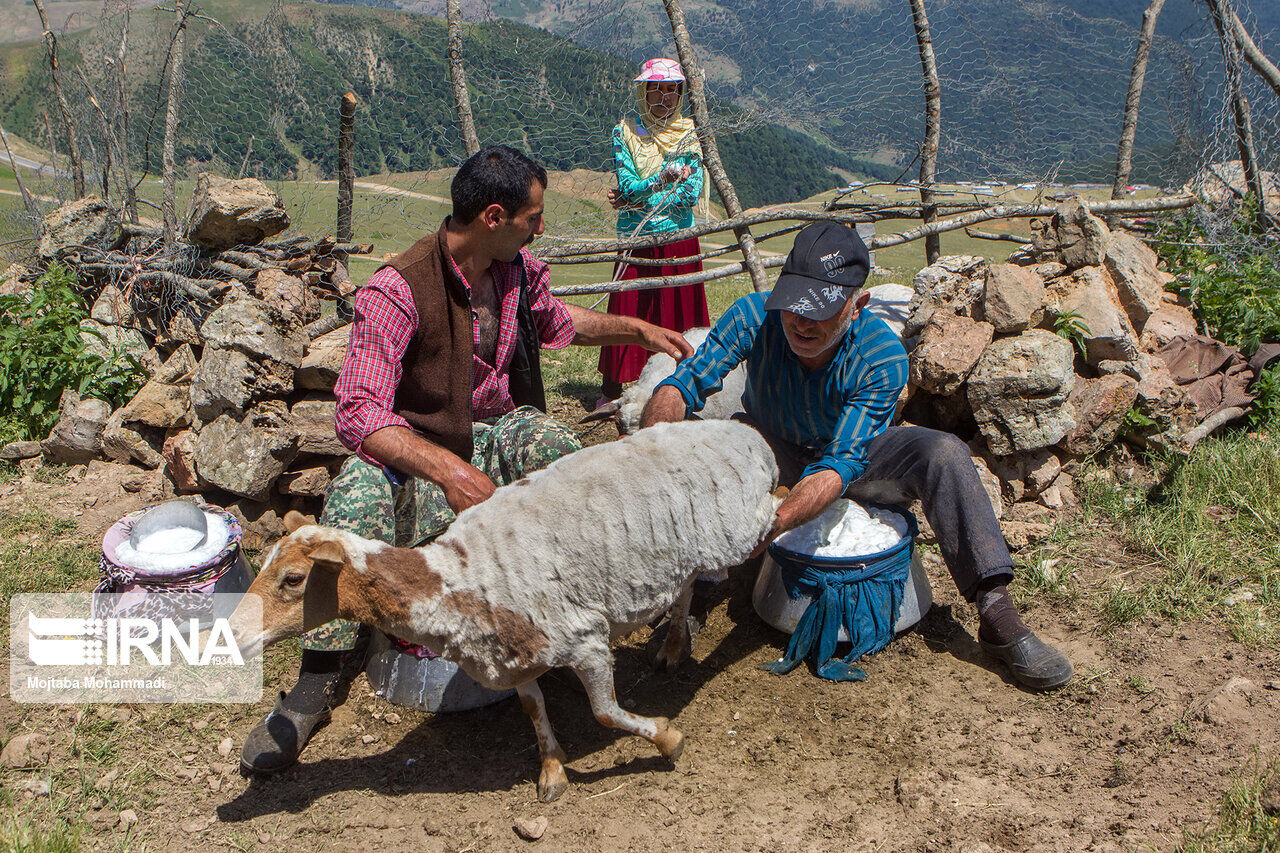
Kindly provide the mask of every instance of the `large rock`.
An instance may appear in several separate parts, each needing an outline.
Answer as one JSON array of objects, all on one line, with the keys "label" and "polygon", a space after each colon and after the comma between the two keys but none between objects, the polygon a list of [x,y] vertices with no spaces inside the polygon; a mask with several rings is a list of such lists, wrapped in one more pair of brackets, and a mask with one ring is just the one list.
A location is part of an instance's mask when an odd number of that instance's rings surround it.
[{"label": "large rock", "polygon": [[253,179],[232,180],[202,171],[197,179],[185,230],[188,240],[206,249],[225,249],[240,245],[254,245],[287,229],[291,223],[278,196],[260,181]]},{"label": "large rock", "polygon": [[93,304],[90,314],[90,318],[105,325],[131,325],[135,322],[136,314],[131,303],[131,299],[115,286],[111,284],[106,284]]},{"label": "large rock", "polygon": [[1006,502],[1011,504],[1036,497],[1051,485],[1062,469],[1061,460],[1051,448],[1043,448],[1036,450],[992,459],[990,468],[1001,481],[1002,494]]},{"label": "large rock", "polygon": [[289,499],[275,496],[270,503],[240,499],[225,507],[239,522],[242,532],[241,544],[243,548],[260,551],[272,545],[287,533],[283,518],[292,507]]},{"label": "large rock", "polygon": [[80,337],[85,345],[85,354],[99,357],[105,362],[110,362],[123,354],[131,355],[141,362],[145,360],[149,347],[141,333],[135,329],[117,325],[107,325],[91,319],[86,319],[80,322]]},{"label": "large rock", "polygon": [[287,395],[293,390],[294,368],[274,360],[254,358],[236,350],[208,347],[193,377],[190,392],[191,403],[195,414],[201,421],[208,422],[224,412],[238,413],[245,411],[258,402]]},{"label": "large rock", "polygon": [[277,482],[277,488],[281,494],[304,497],[323,497],[331,481],[331,475],[326,467],[318,466],[295,471],[289,471],[282,475]]},{"label": "large rock", "polygon": [[199,491],[200,485],[195,459],[197,433],[192,430],[183,430],[166,438],[161,450],[161,454],[165,462],[165,471],[174,483],[176,491],[180,493],[191,493]]},{"label": "large rock", "polygon": [[319,318],[321,313],[319,300],[313,295],[302,279],[283,270],[273,269],[259,270],[252,284],[252,292],[254,296],[288,316],[293,316],[301,323],[305,324]]},{"label": "large rock", "polygon": [[980,301],[985,285],[988,260],[973,256],[943,256],[935,263],[919,271],[913,281],[914,295],[910,304],[910,315],[905,322],[902,334],[907,338],[920,334],[936,310],[973,317],[976,304]]},{"label": "large rock", "polygon": [[982,315],[984,320],[992,325],[997,334],[1019,333],[1039,325],[1043,318],[1046,305],[1046,293],[1043,279],[1036,273],[1026,268],[1011,264],[990,265],[988,270],[982,303]]},{"label": "large rock", "polygon": [[147,433],[152,431],[142,426],[122,422],[123,409],[113,414],[103,432],[102,441],[102,451],[104,456],[112,461],[125,464],[136,464],[151,470],[159,468],[165,461],[153,446]]},{"label": "large rock", "polygon": [[102,433],[112,412],[107,402],[94,398],[81,398],[74,392],[69,390],[64,392],[61,399],[59,420],[41,446],[45,458],[51,463],[74,464],[85,463],[97,456],[102,448]]},{"label": "large rock", "polygon": [[290,424],[282,402],[275,401],[255,408],[239,420],[224,414],[199,432],[195,457],[196,466],[201,479],[218,488],[257,501],[266,500],[274,483],[296,456],[297,436]]},{"label": "large rock", "polygon": [[1139,377],[1135,405],[1140,413],[1155,422],[1142,432],[1149,435],[1158,432],[1166,432],[1180,436],[1197,423],[1194,405],[1174,379],[1167,365],[1158,357],[1144,355],[1139,364]]},{"label": "large rock", "polygon": [[1078,316],[1077,326],[1084,340],[1086,362],[1095,367],[1104,360],[1136,361],[1141,354],[1136,333],[1108,280],[1099,267],[1080,268],[1073,273],[1048,282],[1048,289],[1052,312],[1057,315],[1072,313]]},{"label": "large rock", "polygon": [[347,352],[351,326],[347,325],[311,341],[295,379],[298,387],[315,390],[331,390],[335,385]]},{"label": "large rock", "polygon": [[295,369],[300,367],[308,340],[306,332],[298,321],[261,301],[250,297],[243,297],[226,303],[211,313],[204,321],[200,329],[205,345],[225,349],[234,349],[256,358],[267,359],[287,365]]},{"label": "large rock", "polygon": [[1177,304],[1166,302],[1149,317],[1142,331],[1140,340],[1141,348],[1147,353],[1153,353],[1160,349],[1177,337],[1187,336],[1194,337],[1199,331],[1194,317],[1189,309]]},{"label": "large rock", "polygon": [[1136,401],[1138,383],[1131,377],[1119,373],[1094,379],[1079,379],[1070,396],[1077,425],[1064,441],[1064,446],[1071,454],[1084,456],[1095,453],[1115,441],[1123,425],[1125,417]]},{"label": "large rock", "polygon": [[1125,232],[1114,232],[1111,236],[1104,263],[1120,302],[1134,328],[1141,332],[1150,317],[1164,305],[1163,277],[1157,268],[1158,259],[1154,252],[1138,238]]},{"label": "large rock", "polygon": [[34,458],[40,455],[42,451],[40,441],[14,441],[0,446],[0,460],[13,461]]},{"label": "large rock", "polygon": [[105,250],[117,249],[124,240],[116,213],[107,202],[97,196],[87,196],[63,204],[43,220],[41,237],[38,247],[38,254],[46,261],[58,259],[72,247],[82,246]]},{"label": "large rock", "polygon": [[1109,231],[1101,219],[1091,215],[1078,197],[1073,197],[1059,205],[1048,225],[1036,233],[1035,243],[1038,250],[1056,253],[1063,264],[1069,269],[1100,265],[1107,254],[1111,236]]},{"label": "large rock", "polygon": [[341,444],[336,435],[335,426],[336,401],[332,398],[326,398],[315,395],[299,401],[293,405],[290,414],[292,425],[298,436],[298,453],[326,456],[342,456],[349,455],[351,451]]},{"label": "large rock", "polygon": [[951,395],[961,386],[993,337],[993,327],[988,323],[945,312],[937,312],[932,318],[921,334],[909,360],[911,383],[935,395]]},{"label": "large rock", "polygon": [[20,295],[29,293],[33,290],[36,273],[20,264],[10,264],[0,275],[0,296]]},{"label": "large rock", "polygon": [[971,456],[971,460],[984,490],[987,494],[992,506],[993,511],[997,519],[1002,518],[1006,512],[1001,492],[1001,484],[999,479],[990,469],[984,459],[978,456]]},{"label": "large rock", "polygon": [[968,380],[967,393],[975,419],[993,454],[1004,455],[1055,445],[1076,425],[1067,401],[1074,383],[1073,350],[1069,342],[1046,330],[1031,330],[1019,335],[997,340],[987,347]]},{"label": "large rock", "polygon": [[[1237,206],[1248,191],[1241,160],[1231,160],[1206,166],[1182,188],[1182,192],[1197,195],[1211,208],[1225,208]],[[1261,177],[1267,210],[1273,214],[1280,210],[1280,177],[1273,172],[1261,171]]]},{"label": "large rock", "polygon": [[149,426],[164,429],[183,428],[191,423],[190,387],[165,383],[153,380],[146,383],[125,407],[122,413],[122,422],[127,423],[139,423]]}]

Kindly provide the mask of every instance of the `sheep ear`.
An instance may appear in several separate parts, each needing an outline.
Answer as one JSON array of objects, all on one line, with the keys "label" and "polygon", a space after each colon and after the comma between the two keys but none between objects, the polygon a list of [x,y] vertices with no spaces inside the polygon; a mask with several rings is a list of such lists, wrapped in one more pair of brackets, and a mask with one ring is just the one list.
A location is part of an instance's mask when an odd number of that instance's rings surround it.
[{"label": "sheep ear", "polygon": [[328,539],[321,542],[310,550],[307,555],[312,561],[314,567],[337,572],[345,565],[347,558],[345,550],[341,544],[334,540]]},{"label": "sheep ear", "polygon": [[290,510],[285,515],[283,521],[287,533],[292,533],[301,527],[306,525],[312,523],[308,518],[295,510]]}]

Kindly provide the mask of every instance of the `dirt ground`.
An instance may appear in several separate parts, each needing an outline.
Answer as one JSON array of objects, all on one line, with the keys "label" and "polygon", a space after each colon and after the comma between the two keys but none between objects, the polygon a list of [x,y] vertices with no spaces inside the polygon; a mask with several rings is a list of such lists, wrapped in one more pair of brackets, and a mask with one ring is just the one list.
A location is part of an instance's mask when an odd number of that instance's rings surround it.
[{"label": "dirt ground", "polygon": [[[294,769],[272,779],[249,781],[237,774],[236,759],[242,740],[296,667],[296,649],[274,650],[266,693],[256,706],[49,707],[0,702],[4,738],[35,731],[50,750],[19,769],[0,769],[0,787],[16,818],[37,829],[67,822],[92,849],[251,849],[485,851],[527,846],[578,850],[827,850],[1050,851],[1168,849],[1215,817],[1224,789],[1280,752],[1280,651],[1242,647],[1217,623],[1144,621],[1111,631],[1086,606],[1032,604],[1027,621],[1071,656],[1078,676],[1067,688],[1045,697],[1023,693],[977,650],[973,609],[960,601],[939,559],[927,558],[937,605],[921,626],[862,663],[870,678],[862,683],[829,684],[801,670],[780,678],[758,668],[779,656],[786,638],[763,625],[751,609],[749,569],[727,582],[687,663],[673,675],[652,673],[645,654],[646,628],[616,649],[619,701],[638,713],[670,716],[686,737],[685,753],[672,766],[643,741],[599,727],[580,692],[565,680],[543,677],[551,719],[569,757],[570,790],[553,805],[536,802],[537,753],[532,728],[514,699],[475,712],[435,717],[390,705],[372,694],[363,676]],[[95,541],[120,514],[159,498],[158,477],[115,466],[99,466],[78,482],[18,480],[0,488],[0,512],[42,506],[56,517],[76,518],[83,541]],[[1143,567],[1110,547],[1102,529],[1088,547],[1111,556],[1077,579],[1085,587]],[[522,841],[513,825],[541,816],[548,824],[540,842]]]}]

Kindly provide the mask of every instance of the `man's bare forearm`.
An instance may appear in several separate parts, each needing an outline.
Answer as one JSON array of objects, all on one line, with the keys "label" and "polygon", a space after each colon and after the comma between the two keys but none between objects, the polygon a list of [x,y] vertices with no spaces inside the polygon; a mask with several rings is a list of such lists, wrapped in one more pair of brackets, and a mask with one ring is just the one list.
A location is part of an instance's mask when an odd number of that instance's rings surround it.
[{"label": "man's bare forearm", "polygon": [[455,454],[404,426],[388,426],[378,430],[366,437],[361,447],[364,453],[381,463],[401,473],[441,483],[451,469],[463,460]]},{"label": "man's bare forearm", "polygon": [[566,307],[574,324],[575,334],[573,343],[577,345],[595,346],[614,344],[631,344],[640,343],[640,322],[638,318],[613,315],[566,303]]},{"label": "man's bare forearm", "polygon": [[450,507],[458,513],[487,499],[497,488],[486,474],[464,459],[403,426],[388,426],[374,432],[363,441],[362,448],[367,455],[399,472],[435,482],[440,486]]},{"label": "man's bare forearm", "polygon": [[798,482],[777,510],[775,524],[771,534],[775,536],[804,524],[822,514],[843,492],[843,482],[839,474],[832,470],[825,469],[805,477]]}]

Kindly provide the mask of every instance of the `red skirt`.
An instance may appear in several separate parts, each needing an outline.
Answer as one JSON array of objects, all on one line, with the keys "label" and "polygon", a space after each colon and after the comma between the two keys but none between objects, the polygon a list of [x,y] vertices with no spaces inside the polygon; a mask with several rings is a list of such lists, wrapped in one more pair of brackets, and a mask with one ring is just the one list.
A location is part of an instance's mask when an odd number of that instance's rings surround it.
[{"label": "red skirt", "polygon": [[[691,328],[710,325],[704,285],[698,283],[683,286],[610,294],[607,310],[612,315],[636,317],[667,329],[683,332]],[[636,381],[649,355],[649,351],[638,345],[610,345],[602,347],[598,369],[605,379],[621,383]],[[666,264],[659,266],[627,264],[620,278],[625,281],[643,277],[670,276],[702,271],[702,261]],[[695,256],[700,253],[697,237],[666,245],[632,250],[630,254],[641,258],[673,260]]]}]

